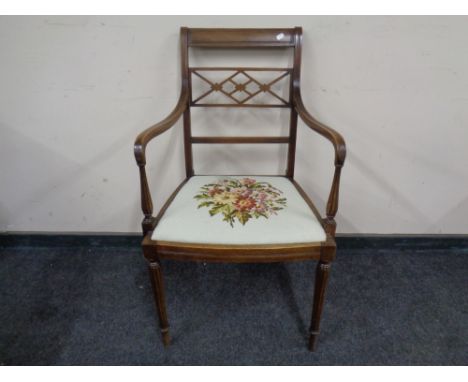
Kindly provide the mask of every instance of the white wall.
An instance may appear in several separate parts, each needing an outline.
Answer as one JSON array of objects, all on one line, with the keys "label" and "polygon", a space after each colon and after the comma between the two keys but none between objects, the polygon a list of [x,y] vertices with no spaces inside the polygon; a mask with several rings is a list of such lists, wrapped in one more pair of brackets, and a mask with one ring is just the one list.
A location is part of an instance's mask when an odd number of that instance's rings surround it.
[{"label": "white wall", "polygon": [[[360,233],[467,233],[468,213],[468,17],[51,17],[0,17],[0,231],[78,231],[121,232],[138,231],[141,218],[137,171],[132,152],[133,141],[139,131],[164,117],[174,107],[179,91],[179,68],[178,31],[180,26],[231,27],[288,27],[300,25],[304,28],[302,84],[305,102],[316,117],[341,132],[347,140],[348,158],[343,172],[340,210],[337,219],[339,232]],[[331,179],[333,155],[331,145],[300,124],[297,177],[322,211]],[[156,209],[184,176],[181,124],[149,146],[150,169]],[[284,148],[270,148],[268,152],[245,153],[248,148],[237,146],[229,153],[218,148],[212,156],[196,151],[196,169],[207,174],[216,170],[241,173],[251,168],[253,172],[277,172],[285,169],[277,154],[284,155]],[[252,134],[276,124],[281,132],[286,131],[284,113],[247,112],[242,118],[231,112],[225,121],[240,131],[246,126]],[[219,130],[222,112],[210,110],[207,118],[197,110],[194,122],[198,128]],[[250,125],[244,125],[244,116],[250,116]]]}]

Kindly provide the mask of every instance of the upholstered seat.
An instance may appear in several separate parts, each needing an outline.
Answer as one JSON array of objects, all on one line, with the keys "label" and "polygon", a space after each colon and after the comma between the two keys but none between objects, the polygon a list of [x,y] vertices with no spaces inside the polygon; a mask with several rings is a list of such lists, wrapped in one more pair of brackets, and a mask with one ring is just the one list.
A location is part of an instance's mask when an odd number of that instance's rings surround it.
[{"label": "upholstered seat", "polygon": [[152,240],[173,242],[235,245],[246,244],[308,243],[326,241],[326,235],[320,223],[295,186],[288,178],[280,176],[220,176],[193,176],[185,183],[159,221],[152,235]]}]

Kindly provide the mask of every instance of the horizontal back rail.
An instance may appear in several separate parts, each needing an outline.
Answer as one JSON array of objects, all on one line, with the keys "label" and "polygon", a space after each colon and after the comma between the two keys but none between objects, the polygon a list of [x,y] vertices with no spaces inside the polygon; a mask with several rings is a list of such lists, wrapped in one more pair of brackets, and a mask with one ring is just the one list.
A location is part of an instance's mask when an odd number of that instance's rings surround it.
[{"label": "horizontal back rail", "polygon": [[286,144],[290,141],[289,137],[281,137],[261,136],[257,136],[247,137],[243,136],[227,137],[220,136],[216,137],[210,136],[201,136],[197,137],[191,137],[191,142],[201,144],[258,144],[269,143]]},{"label": "horizontal back rail", "polygon": [[245,71],[271,71],[286,72],[291,73],[293,69],[294,68],[284,67],[190,67],[188,68],[190,72],[201,71],[236,71],[240,70]]},{"label": "horizontal back rail", "polygon": [[289,28],[251,29],[247,28],[243,29],[215,28],[190,28],[188,31],[188,47],[218,48],[281,48],[294,47],[295,44],[294,29]]},{"label": "horizontal back rail", "polygon": [[197,103],[195,104],[191,103],[190,106],[195,107],[241,107],[272,108],[290,108],[290,104],[284,105],[286,104],[235,104],[221,103],[217,104],[203,103]]}]

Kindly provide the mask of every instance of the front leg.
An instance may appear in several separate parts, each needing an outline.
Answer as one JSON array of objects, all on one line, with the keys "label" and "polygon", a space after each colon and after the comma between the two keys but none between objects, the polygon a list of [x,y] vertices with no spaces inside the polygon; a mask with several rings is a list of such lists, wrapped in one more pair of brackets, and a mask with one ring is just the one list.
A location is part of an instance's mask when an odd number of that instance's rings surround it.
[{"label": "front leg", "polygon": [[313,306],[312,317],[311,321],[309,343],[309,350],[314,351],[316,347],[316,343],[319,333],[319,329],[321,316],[323,308],[325,297],[325,292],[329,276],[331,265],[331,263],[320,260],[317,266],[316,273],[315,286]]},{"label": "front leg", "polygon": [[169,327],[166,309],[165,296],[160,261],[156,260],[149,263],[150,276],[154,294],[154,296],[158,312],[160,329],[164,346],[169,346],[170,342]]}]

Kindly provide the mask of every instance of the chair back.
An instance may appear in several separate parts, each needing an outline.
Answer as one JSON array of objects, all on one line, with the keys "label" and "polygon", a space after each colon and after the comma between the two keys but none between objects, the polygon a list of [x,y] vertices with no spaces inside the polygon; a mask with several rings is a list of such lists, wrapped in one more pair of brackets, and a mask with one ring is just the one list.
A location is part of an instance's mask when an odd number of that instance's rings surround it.
[{"label": "chair back", "polygon": [[[302,28],[241,29],[191,28],[181,27],[182,69],[182,90],[189,94],[188,100],[189,104],[184,116],[184,134],[186,169],[188,176],[193,175],[193,163],[192,144],[283,144],[288,145],[286,176],[293,178],[294,171],[297,127],[297,114],[293,106],[295,91],[299,89],[302,34]],[[190,109],[194,107],[257,108],[290,108],[289,135],[277,136],[192,136]],[[293,54],[292,64],[285,67],[247,67],[191,66],[189,60],[189,50],[197,48],[212,49],[291,49]]]}]

